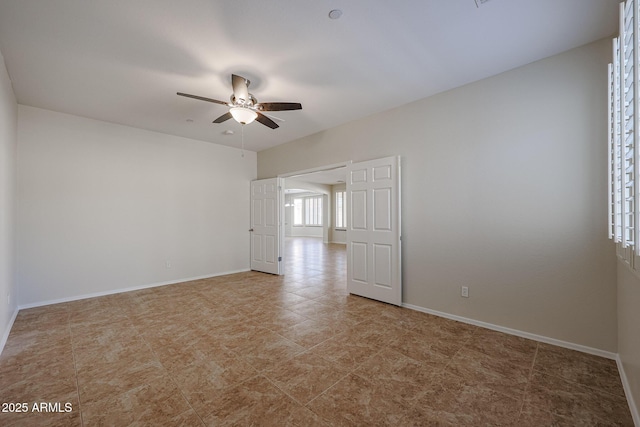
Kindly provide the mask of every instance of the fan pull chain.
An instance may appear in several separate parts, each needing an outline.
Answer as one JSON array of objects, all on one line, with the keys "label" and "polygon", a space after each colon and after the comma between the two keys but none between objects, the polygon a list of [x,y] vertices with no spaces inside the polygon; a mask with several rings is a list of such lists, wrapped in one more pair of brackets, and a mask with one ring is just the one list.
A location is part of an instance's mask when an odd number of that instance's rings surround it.
[{"label": "fan pull chain", "polygon": [[241,124],[241,157],[243,158],[245,157],[244,152],[244,124]]}]

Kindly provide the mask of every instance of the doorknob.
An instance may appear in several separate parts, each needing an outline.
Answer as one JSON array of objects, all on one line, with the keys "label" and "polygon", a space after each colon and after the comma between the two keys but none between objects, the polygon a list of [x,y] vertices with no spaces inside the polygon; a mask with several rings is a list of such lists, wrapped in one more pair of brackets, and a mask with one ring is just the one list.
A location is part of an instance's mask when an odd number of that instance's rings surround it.
[{"label": "doorknob", "polygon": [[252,232],[255,230],[252,228],[248,230],[250,231],[248,232]]}]

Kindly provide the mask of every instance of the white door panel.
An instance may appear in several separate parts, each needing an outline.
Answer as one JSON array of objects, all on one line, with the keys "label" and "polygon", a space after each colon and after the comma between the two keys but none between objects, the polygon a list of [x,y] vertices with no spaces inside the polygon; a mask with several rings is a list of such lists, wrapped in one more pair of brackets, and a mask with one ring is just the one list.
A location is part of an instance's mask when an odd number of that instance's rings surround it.
[{"label": "white door panel", "polygon": [[401,286],[400,203],[400,157],[389,157],[349,165],[347,172],[347,246],[348,254],[347,279],[348,289],[350,293],[397,305],[401,304],[402,290]]},{"label": "white door panel", "polygon": [[392,231],[391,218],[391,188],[373,189],[374,221],[374,231]]},{"label": "white door panel", "polygon": [[251,257],[250,264],[252,270],[260,271],[273,274],[282,274],[281,264],[282,244],[280,221],[281,215],[282,186],[280,178],[267,179],[252,181],[251,186]]},{"label": "white door panel", "polygon": [[366,231],[367,223],[367,194],[366,190],[353,190],[347,198],[350,202],[347,206],[351,205],[351,215],[348,215],[350,218],[353,230],[357,230]]},{"label": "white door panel", "polygon": [[350,246],[350,264],[352,267],[351,280],[366,285],[368,281],[367,271],[368,273],[367,258],[367,246],[366,242],[351,242]]}]

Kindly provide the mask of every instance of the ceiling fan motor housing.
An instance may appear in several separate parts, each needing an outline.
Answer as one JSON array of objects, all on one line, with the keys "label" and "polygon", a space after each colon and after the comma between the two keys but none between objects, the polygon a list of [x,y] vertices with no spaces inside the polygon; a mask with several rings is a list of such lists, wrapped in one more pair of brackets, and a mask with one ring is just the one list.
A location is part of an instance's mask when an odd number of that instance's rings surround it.
[{"label": "ceiling fan motor housing", "polygon": [[235,94],[232,94],[230,98],[231,104],[235,106],[254,107],[257,103],[258,105],[257,100],[252,94],[248,94],[250,99],[246,100],[245,100],[241,98],[236,98]]}]

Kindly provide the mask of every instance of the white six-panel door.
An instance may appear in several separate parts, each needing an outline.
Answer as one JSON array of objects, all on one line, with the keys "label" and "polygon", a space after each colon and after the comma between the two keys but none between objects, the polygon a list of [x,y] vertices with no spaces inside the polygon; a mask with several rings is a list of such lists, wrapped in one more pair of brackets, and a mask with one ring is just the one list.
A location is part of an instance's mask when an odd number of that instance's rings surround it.
[{"label": "white six-panel door", "polygon": [[250,269],[273,274],[282,274],[281,260],[282,252],[282,243],[280,221],[281,216],[282,188],[281,178],[273,178],[253,181],[251,183],[251,225],[250,229],[251,239],[251,252]]},{"label": "white six-panel door", "polygon": [[400,160],[398,156],[350,164],[347,170],[347,269],[347,288],[350,293],[400,306],[402,297],[400,227]]}]

